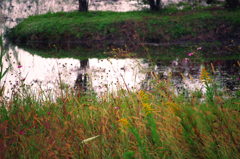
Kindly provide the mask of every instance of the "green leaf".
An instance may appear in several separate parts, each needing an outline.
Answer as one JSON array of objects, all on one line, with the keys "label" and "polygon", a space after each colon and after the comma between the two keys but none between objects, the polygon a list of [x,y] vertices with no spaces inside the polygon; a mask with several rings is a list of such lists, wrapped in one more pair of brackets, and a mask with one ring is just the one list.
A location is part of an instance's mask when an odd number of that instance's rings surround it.
[{"label": "green leaf", "polygon": [[10,67],[10,65],[5,71],[1,77],[0,78],[1,80],[3,78],[8,71]]}]

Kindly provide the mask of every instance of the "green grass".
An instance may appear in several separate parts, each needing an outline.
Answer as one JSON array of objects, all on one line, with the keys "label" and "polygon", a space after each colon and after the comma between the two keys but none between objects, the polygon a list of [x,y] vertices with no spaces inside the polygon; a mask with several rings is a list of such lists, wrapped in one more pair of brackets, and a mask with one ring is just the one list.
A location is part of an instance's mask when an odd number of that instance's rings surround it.
[{"label": "green grass", "polygon": [[[174,93],[175,86],[171,82],[172,77],[170,73],[167,80],[160,79],[158,73],[149,73],[149,71],[143,69],[151,78],[149,85],[153,86],[151,90],[130,90],[119,84],[117,94],[105,94],[98,98],[90,93],[80,92],[61,82],[61,75],[59,75],[59,89],[56,88],[57,97],[55,101],[52,93],[44,92],[40,88],[38,92],[31,92],[31,86],[25,84],[24,80],[19,80],[17,85],[12,89],[10,98],[6,98],[4,92],[0,97],[0,149],[0,158],[103,158],[158,158],[227,158],[230,156],[233,158],[239,158],[240,126],[240,100],[232,95],[228,90],[222,91],[217,88],[215,84],[211,82],[215,74],[210,74],[202,69],[201,80],[207,89],[206,93],[202,93],[198,90],[194,91],[186,90],[190,93],[190,97],[186,99],[186,94],[182,93],[177,96]],[[117,58],[126,53],[121,50],[113,49],[110,52]],[[195,59],[201,62],[201,54],[193,48]],[[127,56],[134,58],[132,52],[127,52]],[[92,137],[97,137],[90,141],[86,140]],[[240,53],[240,48],[237,52]]]},{"label": "green grass", "polygon": [[176,7],[169,7],[158,12],[142,11],[120,12],[98,11],[82,12],[74,11],[69,13],[63,12],[51,13],[49,12],[43,15],[30,16],[14,28],[8,36],[12,39],[16,39],[19,41],[75,41],[73,40],[82,41],[102,41],[106,40],[108,41],[119,40],[132,41],[135,30],[142,40],[149,42],[166,42],[180,40],[203,40],[209,40],[213,39],[217,40],[222,39],[227,37],[232,38],[237,38],[240,26],[240,21],[238,17],[240,11],[239,9],[235,11],[221,10],[211,11],[210,9],[201,7],[197,8],[193,11],[186,9],[182,11],[177,10]]}]

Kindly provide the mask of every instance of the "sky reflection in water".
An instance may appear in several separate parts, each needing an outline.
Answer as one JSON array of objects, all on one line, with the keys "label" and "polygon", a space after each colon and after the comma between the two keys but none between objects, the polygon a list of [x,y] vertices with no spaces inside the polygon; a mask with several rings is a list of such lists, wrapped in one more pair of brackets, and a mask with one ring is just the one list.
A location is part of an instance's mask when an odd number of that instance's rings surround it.
[{"label": "sky reflection in water", "polygon": [[[59,73],[61,73],[61,79],[65,84],[69,84],[72,88],[74,85],[78,74],[90,74],[89,79],[95,92],[99,95],[107,91],[106,84],[108,85],[108,90],[115,91],[120,84],[124,89],[124,85],[123,78],[129,88],[140,88],[140,83],[145,77],[145,73],[141,72],[139,64],[140,63],[142,67],[147,68],[149,64],[143,64],[143,59],[118,59],[118,60],[111,58],[109,60],[105,59],[99,59],[93,58],[88,60],[88,65],[86,69],[79,68],[81,61],[76,59],[70,58],[63,58],[59,59],[53,58],[44,58],[40,56],[31,54],[21,49],[20,50],[16,45],[15,50],[9,50],[9,53],[14,52],[18,52],[17,56],[11,54],[11,62],[13,64],[10,70],[4,79],[6,82],[6,88],[9,89],[18,81],[19,84],[22,79],[26,78],[24,82],[27,84],[34,84],[33,87],[39,89],[40,84],[43,90],[57,88],[59,87]],[[4,68],[8,68],[9,64],[8,62],[4,62]],[[4,61],[7,57],[7,55],[4,55]],[[18,66],[23,66],[19,69]]]}]

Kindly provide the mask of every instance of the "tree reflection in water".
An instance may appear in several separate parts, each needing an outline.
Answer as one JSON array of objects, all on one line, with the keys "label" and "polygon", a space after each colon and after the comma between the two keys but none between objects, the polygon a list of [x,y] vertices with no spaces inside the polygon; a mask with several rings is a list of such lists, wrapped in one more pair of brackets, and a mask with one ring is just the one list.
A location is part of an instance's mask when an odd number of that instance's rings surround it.
[{"label": "tree reflection in water", "polygon": [[78,95],[80,93],[86,92],[87,88],[88,90],[87,86],[88,78],[86,71],[88,70],[86,70],[88,67],[89,60],[87,59],[85,60],[80,60],[80,69],[79,67],[80,72],[78,73],[77,78],[75,82],[74,88]]}]

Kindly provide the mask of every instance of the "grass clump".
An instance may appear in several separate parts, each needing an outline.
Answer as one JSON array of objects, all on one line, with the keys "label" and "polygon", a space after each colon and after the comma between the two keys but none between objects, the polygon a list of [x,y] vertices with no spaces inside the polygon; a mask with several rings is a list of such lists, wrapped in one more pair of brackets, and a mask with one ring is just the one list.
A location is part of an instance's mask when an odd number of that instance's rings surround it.
[{"label": "grass clump", "polygon": [[[19,82],[22,89],[12,93],[11,98],[7,99],[1,94],[0,101],[1,105],[0,109],[0,145],[1,149],[0,154],[0,158],[45,158],[49,157],[56,158],[226,158],[230,156],[233,158],[239,158],[240,126],[239,100],[230,97],[227,90],[220,96],[216,87],[213,86],[214,81],[209,72],[203,66],[200,78],[206,89],[206,93],[203,93],[203,98],[197,97],[191,92],[190,98],[181,95],[177,96],[174,92],[175,87],[171,83],[172,74],[168,73],[168,79],[160,79],[158,73],[145,70],[152,79],[147,88],[143,89],[136,88],[132,90],[125,85],[119,85],[118,93],[112,94],[108,94],[102,95],[100,99],[83,92],[78,92],[61,82],[61,76],[59,73],[60,88],[57,92],[56,99],[52,98],[41,90],[37,93],[30,92],[30,88],[24,84],[24,80]],[[117,58],[124,55],[130,58],[135,56],[127,50],[115,49],[113,48],[110,52]],[[194,51],[189,56],[198,55]]]}]

